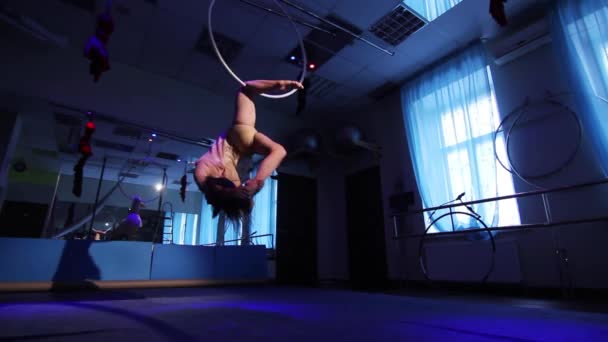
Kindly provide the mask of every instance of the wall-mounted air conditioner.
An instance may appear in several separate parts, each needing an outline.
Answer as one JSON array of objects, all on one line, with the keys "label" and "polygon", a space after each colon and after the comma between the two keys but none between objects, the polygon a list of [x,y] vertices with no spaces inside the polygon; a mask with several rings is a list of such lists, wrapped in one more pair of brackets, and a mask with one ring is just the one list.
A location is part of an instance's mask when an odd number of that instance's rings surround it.
[{"label": "wall-mounted air conditioner", "polygon": [[495,64],[501,66],[513,61],[551,42],[552,40],[550,32],[548,19],[544,18],[522,27],[510,30],[491,40],[486,43],[488,50],[492,56]]}]

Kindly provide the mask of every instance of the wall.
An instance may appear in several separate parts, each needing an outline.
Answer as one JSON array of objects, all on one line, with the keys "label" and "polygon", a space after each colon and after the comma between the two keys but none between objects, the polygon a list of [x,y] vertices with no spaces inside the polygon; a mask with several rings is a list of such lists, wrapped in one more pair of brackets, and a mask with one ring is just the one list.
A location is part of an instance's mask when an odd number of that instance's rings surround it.
[{"label": "wall", "polygon": [[[496,236],[500,243],[515,243],[516,251],[509,257],[518,257],[523,284],[530,286],[560,286],[555,247],[567,250],[569,264],[569,272],[575,287],[608,287],[608,276],[599,271],[605,268],[608,252],[602,247],[608,236],[604,222],[551,229],[503,233]],[[404,191],[416,191],[416,183],[406,139],[399,94],[396,92],[377,103],[371,109],[353,117],[369,136],[369,140],[381,145],[384,153],[380,161],[385,210],[389,216],[388,198],[394,190],[397,183],[402,182]],[[569,91],[566,80],[560,72],[559,60],[550,44],[502,67],[492,66],[492,72],[499,110],[503,117],[529,97],[533,99],[542,98],[547,90],[554,93]],[[555,219],[576,218],[605,213],[608,206],[605,199],[605,188],[599,187],[593,190],[572,192],[549,196],[549,203]],[[393,241],[393,222],[387,218],[385,226],[390,277],[423,280],[418,261],[418,241]],[[543,184],[547,187],[572,184],[602,178],[588,141],[583,137],[579,153],[567,168]],[[512,152],[523,165],[550,165],[559,154],[554,151],[540,155],[543,160],[537,160],[539,153],[527,142],[522,144],[516,144]],[[540,198],[518,202],[523,222],[537,222],[544,219],[544,212]],[[398,222],[402,233],[417,233],[423,231],[424,226],[419,216]],[[556,120],[545,120],[540,127],[540,134],[550,135],[555,139]],[[373,160],[362,159],[339,173],[346,173],[375,164]],[[516,191],[531,190],[526,184],[515,180]],[[479,253],[478,258],[486,258],[490,255],[487,251]],[[446,260],[457,257],[457,255],[447,254],[442,257]],[[463,260],[459,265],[466,270],[467,265],[473,265]],[[439,243],[445,243],[460,238],[445,238]],[[512,260],[498,260],[504,266]],[[417,197],[415,207],[420,207],[420,201]],[[557,136],[573,132],[557,132]]]}]

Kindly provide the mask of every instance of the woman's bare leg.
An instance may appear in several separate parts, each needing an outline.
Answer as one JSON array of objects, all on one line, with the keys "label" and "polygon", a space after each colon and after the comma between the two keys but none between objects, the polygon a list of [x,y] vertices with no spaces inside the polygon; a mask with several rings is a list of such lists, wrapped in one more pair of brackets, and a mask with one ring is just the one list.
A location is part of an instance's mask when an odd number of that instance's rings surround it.
[{"label": "woman's bare leg", "polygon": [[237,94],[235,115],[234,118],[234,123],[246,125],[255,126],[256,116],[255,105],[253,99],[255,96],[268,91],[280,90],[281,91],[287,91],[295,88],[299,89],[303,89],[302,84],[296,81],[274,80],[255,80],[251,81],[247,81],[245,86],[240,88]]}]

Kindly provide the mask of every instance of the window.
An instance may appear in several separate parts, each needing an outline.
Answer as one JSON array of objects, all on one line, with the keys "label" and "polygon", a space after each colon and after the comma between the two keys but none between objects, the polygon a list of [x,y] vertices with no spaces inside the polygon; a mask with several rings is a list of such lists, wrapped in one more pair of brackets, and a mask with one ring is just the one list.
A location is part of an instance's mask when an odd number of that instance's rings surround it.
[{"label": "window", "polygon": [[[249,230],[250,234],[255,236],[266,235],[266,236],[252,238],[251,242],[256,245],[264,245],[268,248],[275,248],[276,236],[276,220],[277,208],[278,180],[269,178],[260,192],[254,198],[255,204],[251,214],[251,221]],[[243,228],[242,224],[235,228],[229,225],[224,227],[218,217],[212,219],[212,211],[210,207],[203,198],[198,238],[198,244],[214,244],[220,242],[226,245],[240,245],[242,241],[234,241],[223,243],[224,241],[237,240],[243,238]],[[252,172],[251,177],[255,177],[255,172]]]},{"label": "window", "polygon": [[560,54],[560,68],[568,75],[572,91],[576,93],[579,117],[606,176],[608,173],[608,123],[605,119],[606,108],[608,100],[608,5],[607,1],[587,0],[579,0],[575,1],[559,0],[556,4],[556,18],[553,22],[553,37]]},{"label": "window", "polygon": [[[485,61],[485,55],[481,47],[475,47],[413,81],[402,89],[402,95],[407,136],[414,165],[418,185],[425,208],[438,206],[455,199],[464,192],[463,201],[476,200],[514,193],[513,181],[509,172],[504,169],[496,162],[493,139],[499,120],[490,70]],[[521,224],[516,199],[474,204],[473,208],[488,226]],[[466,215],[453,215],[453,222],[447,217],[437,222],[428,232],[436,232],[481,227],[476,220]],[[503,137],[499,135],[496,144],[496,154],[504,158],[506,154]],[[433,220],[447,211],[426,214],[427,225]],[[457,211],[467,211],[465,207],[456,207]]]},{"label": "window", "polygon": [[184,245],[197,245],[198,237],[197,239],[198,231],[198,215],[196,214],[181,213],[177,212],[173,213],[169,212],[165,212],[164,228],[163,233],[163,243],[170,243]]},{"label": "window", "polygon": [[462,1],[463,0],[404,0],[403,3],[416,12],[424,18],[428,20],[429,22],[434,20],[441,15]]},{"label": "window", "polygon": [[[494,133],[500,122],[493,89],[489,95],[475,100],[467,105],[469,119],[465,119],[465,112],[461,107],[441,113],[441,130],[443,138],[443,151],[448,167],[450,194],[455,199],[459,194],[473,188],[475,182],[480,188],[480,192],[488,197],[500,196],[514,193],[512,178],[509,172],[499,166],[496,168],[493,141]],[[520,224],[519,214],[516,199],[504,200],[500,205],[501,214],[497,223],[499,226]],[[465,215],[454,215],[455,228],[474,228],[479,226]],[[503,135],[497,135],[496,152],[502,160],[506,160],[506,152]],[[490,70],[488,66],[485,71],[491,77]],[[438,232],[437,228],[432,228],[431,231]],[[431,223],[428,216],[427,223]],[[496,176],[491,176],[495,172]]]}]

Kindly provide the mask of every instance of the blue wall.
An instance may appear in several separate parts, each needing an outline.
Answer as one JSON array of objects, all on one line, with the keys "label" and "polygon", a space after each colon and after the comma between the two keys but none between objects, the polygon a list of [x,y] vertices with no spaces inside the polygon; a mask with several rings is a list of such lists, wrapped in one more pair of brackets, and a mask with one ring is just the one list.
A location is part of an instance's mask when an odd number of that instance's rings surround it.
[{"label": "blue wall", "polygon": [[157,245],[145,242],[115,241],[109,242],[81,240],[64,240],[8,238],[0,238],[0,282],[19,282],[42,281],[73,282],[92,280],[181,280],[185,279],[214,280],[239,279],[246,280],[263,280],[268,278],[264,246],[230,246],[220,247]]}]

